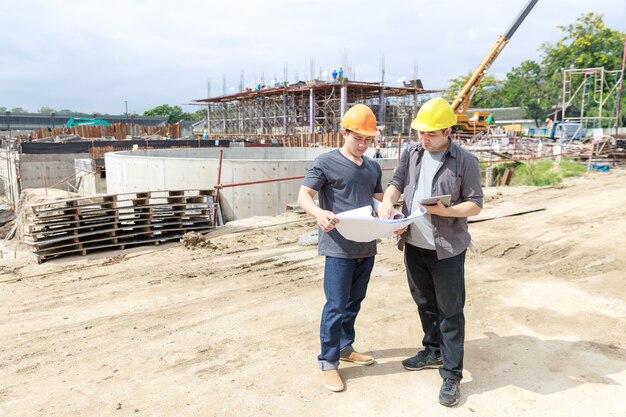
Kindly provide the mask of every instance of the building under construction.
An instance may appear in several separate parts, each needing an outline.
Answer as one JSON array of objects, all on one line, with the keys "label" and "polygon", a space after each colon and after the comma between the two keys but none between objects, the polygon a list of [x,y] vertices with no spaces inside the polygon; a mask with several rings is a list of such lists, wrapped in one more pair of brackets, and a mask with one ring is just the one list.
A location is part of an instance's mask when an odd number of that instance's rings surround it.
[{"label": "building under construction", "polygon": [[400,87],[386,86],[380,83],[353,82],[345,80],[334,82],[311,81],[265,88],[250,89],[235,94],[197,100],[193,102],[207,106],[207,120],[204,124],[210,135],[232,134],[237,135],[257,135],[261,134],[290,135],[339,132],[341,117],[350,106],[359,103],[369,105],[377,116],[378,123],[384,135],[409,135],[410,125],[418,110],[418,96],[438,92],[440,90],[425,90],[420,80],[413,80]]}]

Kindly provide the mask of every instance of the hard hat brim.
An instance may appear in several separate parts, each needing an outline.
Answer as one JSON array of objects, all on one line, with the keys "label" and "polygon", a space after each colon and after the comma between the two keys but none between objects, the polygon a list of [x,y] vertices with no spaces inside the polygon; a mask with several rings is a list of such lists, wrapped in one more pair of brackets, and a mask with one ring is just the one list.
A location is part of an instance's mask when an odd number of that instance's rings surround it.
[{"label": "hard hat brim", "polygon": [[379,135],[379,133],[378,129],[374,130],[364,129],[363,128],[359,129],[359,128],[355,126],[351,126],[347,123],[341,123],[341,126],[345,129],[358,134],[366,136],[374,137]]},{"label": "hard hat brim", "polygon": [[411,123],[411,128],[417,131],[427,132],[431,132],[439,130],[443,130],[451,127],[455,125],[454,124],[448,125],[440,124],[442,125],[436,125],[434,126],[419,122],[416,120]]}]

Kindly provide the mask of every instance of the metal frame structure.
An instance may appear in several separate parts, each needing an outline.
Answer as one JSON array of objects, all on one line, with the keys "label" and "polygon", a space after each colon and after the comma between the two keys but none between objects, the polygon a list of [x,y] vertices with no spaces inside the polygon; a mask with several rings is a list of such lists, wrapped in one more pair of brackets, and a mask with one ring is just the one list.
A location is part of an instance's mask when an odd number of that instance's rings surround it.
[{"label": "metal frame structure", "polygon": [[[606,71],[603,66],[597,68],[567,69],[563,71],[562,102],[562,109],[564,109],[564,121],[579,122],[584,129],[590,127],[599,128],[612,128],[616,122],[616,108],[618,104],[618,95],[621,77],[621,70]],[[573,103],[579,112],[577,116],[565,116],[565,109],[569,108]]]},{"label": "metal frame structure", "polygon": [[410,134],[410,123],[417,113],[419,95],[442,92],[438,90],[424,90],[418,79],[401,87],[385,86],[379,83],[351,82],[344,80],[340,82],[327,82],[313,81],[256,90],[250,90],[231,95],[195,100],[195,104],[207,106],[207,121],[205,125],[209,134],[239,134],[243,135],[266,134],[302,134],[339,132],[341,118],[349,106],[359,103],[369,105],[378,117],[378,125],[385,126],[383,134]]}]

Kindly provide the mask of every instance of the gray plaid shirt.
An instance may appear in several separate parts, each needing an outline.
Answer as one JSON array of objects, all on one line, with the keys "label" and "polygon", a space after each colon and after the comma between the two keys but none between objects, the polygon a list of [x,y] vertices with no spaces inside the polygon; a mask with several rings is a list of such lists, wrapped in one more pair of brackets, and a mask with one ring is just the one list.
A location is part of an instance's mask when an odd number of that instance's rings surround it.
[{"label": "gray plaid shirt", "polygon": [[[470,201],[482,208],[483,204],[480,169],[477,159],[469,152],[450,140],[450,146],[443,156],[442,164],[433,177],[431,195],[440,195],[451,194],[451,205],[459,204],[466,201]],[[432,215],[431,219],[433,226],[434,241],[438,259],[443,259],[455,256],[466,250],[472,240],[468,230],[467,218],[442,217]],[[399,164],[389,185],[395,186],[400,192],[404,193],[403,213],[408,216],[413,203],[414,193],[420,171],[420,166],[424,151],[419,143],[409,146],[403,153]],[[403,248],[405,234],[399,239],[399,249]]]}]

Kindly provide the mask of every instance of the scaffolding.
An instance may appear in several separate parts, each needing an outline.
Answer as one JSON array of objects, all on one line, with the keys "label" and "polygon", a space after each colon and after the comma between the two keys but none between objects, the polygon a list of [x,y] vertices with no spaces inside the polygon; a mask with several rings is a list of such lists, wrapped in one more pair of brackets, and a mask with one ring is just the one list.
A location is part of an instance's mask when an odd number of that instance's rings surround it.
[{"label": "scaffolding", "polygon": [[419,79],[407,82],[401,87],[386,86],[379,83],[351,82],[345,80],[336,82],[322,82],[317,80],[268,88],[244,91],[236,94],[198,100],[194,100],[195,104],[207,106],[207,120],[204,125],[210,135],[230,134],[243,135],[262,135],[266,134],[285,135],[314,134],[340,132],[340,118],[350,106],[360,103],[370,106],[376,115],[384,135],[410,135],[410,123],[418,111],[418,96],[426,94],[439,93],[441,90],[424,90]]},{"label": "scaffolding", "polygon": [[[563,71],[563,79],[562,108],[564,112],[564,121],[577,122],[584,128],[610,128],[615,126],[618,106],[618,95],[621,77],[621,70],[606,71],[602,66],[597,68],[569,69]],[[576,112],[571,112],[566,116],[564,111],[571,106]]]}]

